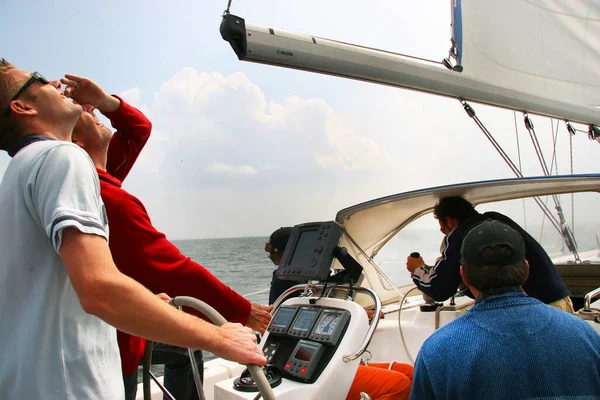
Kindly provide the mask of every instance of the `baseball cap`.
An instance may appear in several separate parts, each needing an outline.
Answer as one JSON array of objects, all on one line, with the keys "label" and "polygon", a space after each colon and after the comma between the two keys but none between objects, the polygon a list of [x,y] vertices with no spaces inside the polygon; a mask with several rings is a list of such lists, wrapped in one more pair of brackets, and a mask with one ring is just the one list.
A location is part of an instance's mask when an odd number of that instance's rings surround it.
[{"label": "baseball cap", "polygon": [[506,224],[500,221],[488,219],[476,225],[470,229],[464,237],[461,249],[462,265],[469,267],[481,267],[485,266],[492,267],[500,267],[508,265],[512,265],[525,259],[525,245],[521,234]]},{"label": "baseball cap", "polygon": [[271,248],[274,252],[280,252],[284,250],[286,246],[292,231],[293,227],[281,227],[272,233],[269,239],[269,243]]}]

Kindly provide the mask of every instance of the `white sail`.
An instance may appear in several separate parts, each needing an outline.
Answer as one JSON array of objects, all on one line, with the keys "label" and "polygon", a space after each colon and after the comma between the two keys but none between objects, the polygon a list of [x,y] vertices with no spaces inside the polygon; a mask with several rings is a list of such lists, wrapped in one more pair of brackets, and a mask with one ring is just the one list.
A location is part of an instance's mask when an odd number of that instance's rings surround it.
[{"label": "white sail", "polygon": [[557,100],[574,105],[600,107],[600,0],[455,0],[453,4],[454,16],[454,35],[457,46],[459,63],[463,66],[463,75],[498,86],[521,91],[550,100]]}]

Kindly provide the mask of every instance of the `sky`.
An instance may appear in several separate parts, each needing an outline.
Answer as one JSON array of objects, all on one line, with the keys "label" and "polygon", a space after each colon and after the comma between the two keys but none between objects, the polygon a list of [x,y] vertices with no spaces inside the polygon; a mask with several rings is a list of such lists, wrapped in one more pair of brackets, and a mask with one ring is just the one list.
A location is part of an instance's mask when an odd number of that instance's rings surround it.
[{"label": "sky", "polygon": [[[227,43],[222,40],[218,30],[226,1],[142,0],[89,2],[57,0],[51,2],[3,0],[0,22],[6,33],[0,41],[0,55],[25,70],[35,70],[54,80],[69,72],[96,80],[107,92],[117,94],[144,112],[153,123],[153,135],[123,187],[144,202],[154,224],[171,239],[266,236],[281,226],[334,219],[337,210],[374,198],[425,187],[514,176],[456,100],[344,79],[239,61]],[[440,61],[448,53],[450,33],[450,2],[445,0],[423,2],[399,1],[232,0],[231,12],[251,23],[394,51]],[[517,160],[514,114],[475,104],[476,111],[511,156]],[[580,173],[600,172],[600,145],[579,134],[573,138],[574,169]],[[526,176],[542,175],[518,114],[523,170]],[[551,154],[552,140],[551,120],[533,117],[543,149]],[[568,135],[560,125],[558,165],[560,172],[569,173]],[[4,172],[10,157],[0,154],[0,176]]]}]

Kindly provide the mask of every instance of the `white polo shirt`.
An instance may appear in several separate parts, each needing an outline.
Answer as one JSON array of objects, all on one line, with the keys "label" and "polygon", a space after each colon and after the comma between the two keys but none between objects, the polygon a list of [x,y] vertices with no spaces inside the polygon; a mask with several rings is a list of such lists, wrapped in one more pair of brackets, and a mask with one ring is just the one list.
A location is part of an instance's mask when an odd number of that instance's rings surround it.
[{"label": "white polo shirt", "polygon": [[58,254],[62,230],[67,227],[74,227],[85,233],[98,235],[108,239],[108,225],[95,168],[87,154],[76,145],[66,142],[47,140],[30,144],[18,152],[9,164],[0,187],[0,399],[124,399],[124,391],[115,329],[96,317],[85,312],[82,308]]}]

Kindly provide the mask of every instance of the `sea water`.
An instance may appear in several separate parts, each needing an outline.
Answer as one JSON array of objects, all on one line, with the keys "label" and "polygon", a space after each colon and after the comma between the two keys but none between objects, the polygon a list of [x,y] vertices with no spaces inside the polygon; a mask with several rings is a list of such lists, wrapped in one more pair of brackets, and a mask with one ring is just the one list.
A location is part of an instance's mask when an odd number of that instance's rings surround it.
[{"label": "sea water", "polygon": [[[264,251],[264,245],[269,237],[246,237],[242,238],[208,239],[172,241],[182,253],[203,266],[224,283],[240,294],[244,295],[269,288],[274,264],[267,258],[268,253]],[[249,297],[250,301],[267,304],[268,300],[268,292]]]}]

